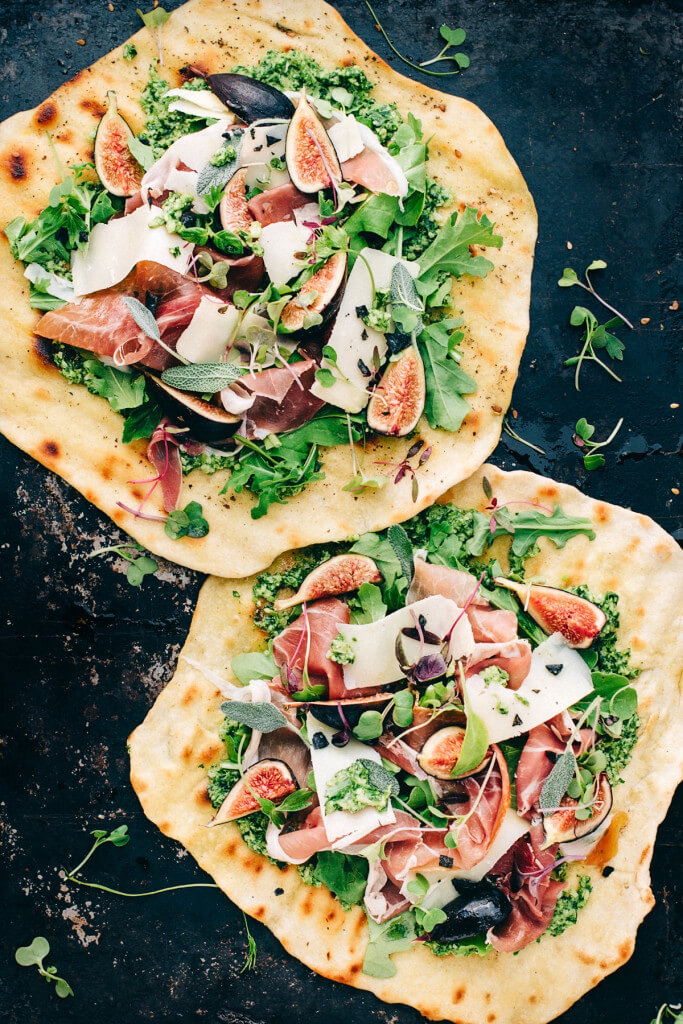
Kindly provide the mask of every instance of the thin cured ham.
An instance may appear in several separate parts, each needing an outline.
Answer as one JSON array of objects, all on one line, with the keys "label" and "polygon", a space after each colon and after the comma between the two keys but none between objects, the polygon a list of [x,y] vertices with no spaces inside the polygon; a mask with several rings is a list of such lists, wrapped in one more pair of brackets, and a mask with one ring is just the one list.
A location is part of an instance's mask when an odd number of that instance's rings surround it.
[{"label": "thin cured ham", "polygon": [[167,431],[166,424],[162,423],[154,431],[150,438],[147,449],[147,457],[157,471],[159,483],[161,487],[164,507],[167,512],[171,512],[177,508],[182,486],[182,469],[179,451],[179,438]]},{"label": "thin cured ham", "polygon": [[276,638],[273,645],[273,653],[276,664],[282,671],[291,693],[304,688],[303,675],[306,667],[310,685],[323,685],[327,693],[320,699],[338,699],[346,695],[341,666],[327,658],[327,652],[342,623],[349,624],[350,615],[347,605],[335,598],[327,598],[315,602],[309,607]]},{"label": "thin cured ham", "polygon": [[253,218],[263,226],[278,222],[294,220],[294,211],[303,207],[310,203],[310,197],[302,193],[291,183],[287,183],[268,190],[255,196],[247,203],[247,207]]},{"label": "thin cured ham", "polygon": [[245,436],[250,438],[268,433],[282,433],[300,426],[309,421],[325,403],[309,392],[314,379],[317,365],[311,358],[283,367],[271,368],[258,373],[247,374],[220,395],[227,411],[237,411],[233,401],[238,401],[239,415],[246,407],[245,426]]},{"label": "thin cured ham", "polygon": [[35,331],[39,336],[87,350],[105,358],[116,359],[117,365],[128,365],[140,362],[147,358],[155,344],[136,324],[127,307],[120,291],[108,291],[83,298],[79,302],[69,303],[59,309],[45,313],[38,322]]},{"label": "thin cured ham", "polygon": [[472,604],[465,611],[470,624],[475,642],[479,643],[502,642],[510,641],[517,638],[518,622],[517,617],[514,611],[491,608]]},{"label": "thin cured ham", "polygon": [[[516,790],[518,813],[528,817],[537,803],[544,783],[558,756],[566,750],[566,739],[560,738],[548,722],[531,730],[519,760],[516,773]],[[583,729],[579,731],[579,740],[573,744],[574,753],[578,756],[590,745],[592,737],[591,730]]]},{"label": "thin cured ham", "polygon": [[515,952],[525,947],[544,933],[553,917],[558,898],[565,883],[551,880],[550,876],[558,848],[554,845],[543,850],[544,833],[541,823],[532,826],[528,836],[520,838],[491,870],[497,885],[512,902],[512,910],[507,919],[488,933],[487,938],[494,949],[503,952]]},{"label": "thin cured ham", "polygon": [[477,578],[465,572],[444,566],[429,563],[416,557],[414,576],[405,603],[410,604],[430,596],[439,595],[449,598],[462,608],[469,602],[472,605],[487,606],[487,601],[480,593],[477,587]]},{"label": "thin cured ham", "polygon": [[468,660],[467,676],[477,674],[489,667],[498,667],[508,673],[509,678],[506,685],[513,690],[518,689],[530,671],[532,650],[527,640],[513,640],[503,643],[479,643],[475,645],[474,651]]},{"label": "thin cured ham", "polygon": [[364,895],[364,903],[368,916],[378,923],[382,923],[398,915],[411,906],[411,902],[409,898],[401,893],[400,889],[388,877],[380,860],[370,861],[367,883]]}]

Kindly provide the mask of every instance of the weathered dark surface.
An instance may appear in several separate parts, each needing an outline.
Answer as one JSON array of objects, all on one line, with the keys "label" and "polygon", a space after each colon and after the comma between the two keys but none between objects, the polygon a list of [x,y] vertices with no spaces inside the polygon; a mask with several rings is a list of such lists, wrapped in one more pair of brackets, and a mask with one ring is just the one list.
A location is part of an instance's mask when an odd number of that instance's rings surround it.
[{"label": "weathered dark surface", "polygon": [[[259,946],[258,972],[240,975],[246,944],[242,917],[226,899],[208,889],[132,901],[60,884],[59,867],[76,864],[88,849],[88,830],[128,822],[133,838],[124,850],[107,847],[96,855],[90,876],[129,891],[202,879],[189,857],[144,820],[127,780],[126,739],[169,676],[188,627],[201,578],[170,566],[137,591],[106,561],[85,561],[90,549],[118,538],[117,531],[70,488],[3,441],[0,448],[4,526],[0,555],[3,672],[0,825],[4,851],[2,949],[0,953],[0,1019],[15,1024],[61,1020],[76,1022],[213,1021],[347,1024],[350,1019],[417,1023],[417,1013],[324,981],[287,956],[263,926],[251,924]],[[399,46],[426,57],[435,51],[440,22],[466,27],[472,66],[464,75],[440,83],[479,104],[501,129],[535,196],[540,220],[530,336],[515,397],[518,432],[548,450],[546,459],[506,438],[493,459],[505,468],[530,467],[653,516],[672,532],[680,527],[680,500],[670,489],[679,486],[680,410],[673,410],[676,345],[672,301],[680,297],[674,277],[675,219],[680,169],[676,165],[676,33],[673,2],[528,2],[472,0],[465,6],[436,0],[418,17],[419,4],[377,1],[376,9]],[[137,25],[136,0],[117,0],[111,13],[105,0],[45,1],[39,4],[0,2],[0,93],[5,115],[40,102],[66,77],[125,39]],[[673,912],[680,884],[681,802],[663,825],[652,865],[657,906],[640,930],[634,959],[561,1018],[565,1024],[605,1021],[647,1024],[662,1001],[679,999],[681,924]],[[588,366],[579,396],[560,360],[577,350],[578,334],[566,324],[570,310],[586,293],[556,289],[555,283],[566,263],[579,270],[593,258],[605,257],[610,268],[596,278],[609,298],[639,325],[622,336],[628,347],[621,386]],[[44,933],[54,948],[49,958],[72,983],[77,997],[62,1003],[36,974],[13,964],[14,948]],[[602,473],[586,474],[570,441],[573,424],[583,414],[596,425],[596,437],[605,437],[622,414],[626,422]],[[340,0],[337,5],[351,25],[384,56],[391,56],[361,0]]]}]

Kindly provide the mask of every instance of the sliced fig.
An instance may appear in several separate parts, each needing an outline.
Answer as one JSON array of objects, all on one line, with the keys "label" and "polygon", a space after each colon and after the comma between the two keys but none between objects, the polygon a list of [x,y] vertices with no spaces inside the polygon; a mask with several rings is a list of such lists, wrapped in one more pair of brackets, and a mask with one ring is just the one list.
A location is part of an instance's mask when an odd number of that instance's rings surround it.
[{"label": "sliced fig", "polygon": [[274,602],[274,610],[279,611],[284,610],[307,601],[311,601],[356,590],[364,583],[375,583],[381,580],[382,576],[375,562],[367,556],[356,554],[345,554],[336,556],[322,563],[306,576],[296,594]]},{"label": "sliced fig", "polygon": [[[461,751],[465,736],[465,728],[459,725],[451,725],[436,731],[425,742],[418,756],[418,761],[423,770],[428,774],[436,778],[447,780],[454,779],[453,771]],[[477,774],[487,767],[492,756],[489,750],[480,764],[468,772],[454,777],[459,779]]]},{"label": "sliced fig", "polygon": [[560,809],[544,816],[543,825],[546,837],[544,849],[556,843],[570,844],[573,840],[582,839],[597,830],[607,817],[612,807],[612,789],[607,775],[603,772],[599,777],[595,799],[591,806],[591,817],[584,819],[577,819],[576,812],[578,801],[566,796],[560,801]]},{"label": "sliced fig", "polygon": [[205,401],[196,395],[181,391],[167,384],[150,371],[146,371],[146,375],[158,390],[157,394],[161,404],[169,413],[175,421],[189,428],[191,438],[213,444],[219,444],[229,440],[238,428],[241,418],[228,412],[223,408]]},{"label": "sliced fig", "polygon": [[558,588],[520,583],[500,577],[493,580],[497,585],[513,591],[519,598],[527,612],[541,627],[548,635],[559,631],[570,647],[578,649],[587,649],[598,634],[602,631],[607,621],[605,613],[593,603],[585,599]]},{"label": "sliced fig", "polygon": [[[307,704],[312,716],[322,723],[332,728],[343,729],[347,726],[353,728],[357,725],[363,712],[370,710],[382,710],[392,698],[391,694],[385,693],[352,699],[332,701],[317,701]],[[296,706],[301,708],[300,701]]]},{"label": "sliced fig", "polygon": [[116,93],[111,89],[107,94],[107,110],[101,119],[96,133],[94,147],[94,156],[96,171],[104,187],[115,196],[130,197],[139,191],[144,173],[143,169],[130,152],[128,142],[135,137],[133,131],[119,112],[117,106]]},{"label": "sliced fig", "polygon": [[484,934],[507,918],[512,910],[512,904],[503,891],[486,882],[464,884],[459,880],[455,883],[459,890],[462,886],[465,890],[443,908],[447,918],[432,929],[429,939],[441,942],[453,942],[479,934]]},{"label": "sliced fig", "polygon": [[289,127],[286,140],[286,163],[291,180],[299,191],[309,194],[317,192],[341,180],[341,168],[334,148],[326,132],[313,107],[309,103],[303,90]]},{"label": "sliced fig", "polygon": [[[302,330],[305,318],[308,313],[320,313],[324,318],[334,312],[342,293],[347,264],[347,253],[340,251],[331,257],[306,283],[295,298],[283,308],[280,323],[290,331]],[[307,296],[310,296],[310,304],[304,306]]]},{"label": "sliced fig", "polygon": [[413,344],[400,353],[396,360],[389,362],[379,383],[373,393],[367,408],[367,421],[370,428],[378,433],[394,436],[405,436],[415,428],[424,409],[426,394],[426,387],[424,367],[421,357]]},{"label": "sliced fig", "polygon": [[290,768],[284,761],[275,759],[263,759],[252,765],[232,788],[223,801],[213,819],[209,822],[208,826],[220,825],[250,814],[260,809],[258,798],[267,799],[277,802],[296,790],[298,785]]},{"label": "sliced fig", "polygon": [[266,119],[290,119],[294,112],[294,106],[291,100],[274,87],[247,76],[233,73],[208,74],[206,80],[214,94],[247,125],[257,120]]},{"label": "sliced fig", "polygon": [[234,233],[241,231],[249,232],[252,222],[252,218],[247,205],[245,180],[248,168],[242,168],[235,173],[227,184],[222,197],[219,208],[221,224],[224,230]]}]

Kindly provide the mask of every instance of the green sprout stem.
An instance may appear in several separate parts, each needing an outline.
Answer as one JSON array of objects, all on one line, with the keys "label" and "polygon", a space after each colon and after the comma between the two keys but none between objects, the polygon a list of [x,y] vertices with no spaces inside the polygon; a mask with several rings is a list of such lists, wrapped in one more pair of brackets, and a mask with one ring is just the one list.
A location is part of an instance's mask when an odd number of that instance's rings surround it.
[{"label": "green sprout stem", "polygon": [[[380,32],[391,49],[402,62],[416,70],[424,74],[436,77],[443,77],[455,75],[460,73],[460,69],[452,71],[435,71],[429,70],[422,64],[414,62],[399,51],[390,38],[382,25],[368,0],[364,0],[375,22],[377,28]],[[431,60],[424,62],[424,64],[431,64],[438,60],[455,59],[442,56],[444,50],[437,57]]]},{"label": "green sprout stem", "polygon": [[634,325],[619,311],[600,296],[595,289],[590,279],[588,268],[584,273],[586,284],[577,278],[574,283],[588,292],[600,303],[611,312],[620,318],[630,329],[634,330]]},{"label": "green sprout stem", "polygon": [[545,450],[524,439],[514,431],[509,422],[507,415],[503,421],[503,431],[520,443],[542,455],[547,455]]}]

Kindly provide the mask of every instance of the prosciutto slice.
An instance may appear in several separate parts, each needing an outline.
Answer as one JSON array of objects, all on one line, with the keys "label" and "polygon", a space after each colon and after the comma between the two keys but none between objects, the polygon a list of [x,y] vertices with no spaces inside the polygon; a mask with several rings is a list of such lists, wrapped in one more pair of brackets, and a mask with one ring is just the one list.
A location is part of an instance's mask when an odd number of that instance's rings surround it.
[{"label": "prosciutto slice", "polygon": [[364,902],[367,913],[374,921],[381,923],[395,917],[411,906],[411,902],[409,898],[401,893],[398,888],[388,877],[380,860],[370,861],[367,883],[364,895]]},{"label": "prosciutto slice", "polygon": [[274,825],[269,825],[267,832],[267,845],[269,854],[275,858],[294,864],[300,864],[310,859],[314,854],[331,848],[323,822],[321,807],[317,806],[308,815],[301,828],[288,832],[278,831]]},{"label": "prosciutto slice", "polygon": [[[529,818],[532,810],[538,802],[543,785],[553,766],[557,756],[566,750],[566,739],[558,738],[557,732],[549,722],[538,726],[530,731],[518,764],[516,774],[516,790],[518,813]],[[588,749],[592,738],[591,730],[583,729],[579,732],[580,740],[572,745],[576,756]]]},{"label": "prosciutto slice", "polygon": [[473,654],[468,658],[467,677],[474,675],[491,666],[497,666],[508,673],[509,679],[506,685],[509,689],[517,690],[529,673],[532,653],[530,645],[526,640],[515,640],[502,643],[476,643]]},{"label": "prosciutto slice", "polygon": [[251,216],[263,226],[273,223],[294,220],[294,211],[305,206],[310,203],[310,197],[302,193],[291,183],[287,183],[266,191],[254,197],[246,204]]},{"label": "prosciutto slice", "polygon": [[71,345],[110,359],[116,357],[118,365],[130,365],[146,359],[156,343],[136,325],[119,290],[106,290],[67,304],[60,309],[46,312],[38,322],[35,331],[39,336]]},{"label": "prosciutto slice", "polygon": [[259,373],[247,374],[220,395],[226,409],[233,412],[240,408],[239,416],[246,406],[245,436],[249,438],[263,436],[267,433],[282,433],[302,425],[310,420],[325,402],[310,393],[310,389],[314,381],[317,365],[313,359],[308,358],[297,363],[290,364],[286,367],[270,368]]},{"label": "prosciutto slice", "polygon": [[519,839],[494,867],[491,872],[496,878],[497,884],[512,902],[512,910],[507,919],[487,933],[487,939],[496,950],[504,952],[515,952],[525,947],[544,933],[552,919],[558,899],[565,883],[550,880],[550,874],[556,857],[557,845],[552,845],[545,850],[541,849],[544,839],[543,825],[539,823],[531,827],[529,835]]},{"label": "prosciutto slice", "polygon": [[279,668],[283,669],[291,692],[304,689],[303,673],[306,666],[311,685],[324,685],[326,691],[321,699],[337,699],[346,695],[343,678],[342,667],[327,657],[327,652],[342,623],[347,624],[351,621],[348,606],[336,598],[326,598],[313,603],[276,638],[273,645],[274,659]]},{"label": "prosciutto slice", "polygon": [[440,595],[451,599],[462,608],[470,600],[470,606],[489,606],[487,602],[477,589],[477,578],[467,573],[445,566],[429,563],[416,557],[414,576],[406,600],[407,604],[413,603],[429,596]]},{"label": "prosciutto slice", "polygon": [[475,643],[505,642],[517,639],[518,620],[516,614],[510,610],[501,610],[489,607],[483,607],[472,604],[466,609],[466,614],[473,632]]}]

